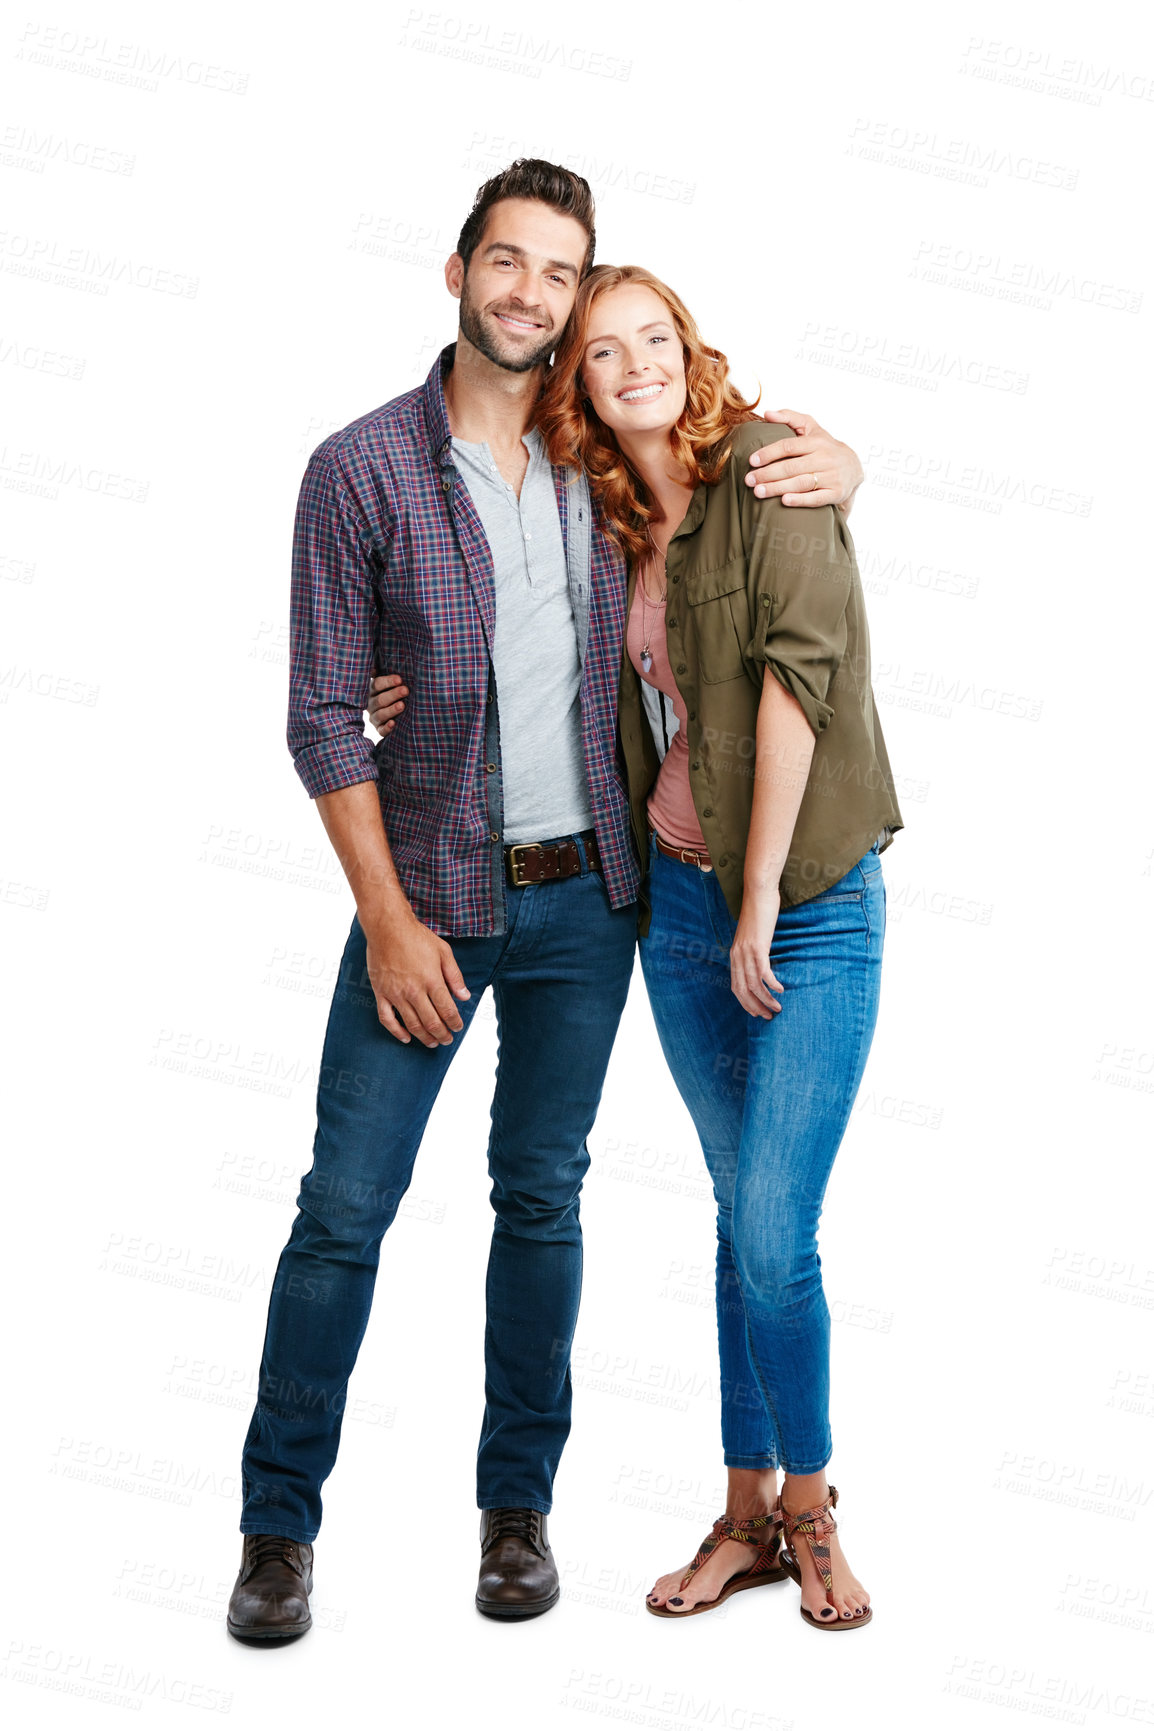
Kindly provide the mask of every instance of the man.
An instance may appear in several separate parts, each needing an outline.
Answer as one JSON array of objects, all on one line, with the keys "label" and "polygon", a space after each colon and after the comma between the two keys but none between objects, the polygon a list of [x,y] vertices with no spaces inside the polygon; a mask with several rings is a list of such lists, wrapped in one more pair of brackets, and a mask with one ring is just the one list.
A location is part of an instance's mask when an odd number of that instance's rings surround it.
[{"label": "man", "polygon": [[[482,1548],[476,1607],[489,1617],[526,1618],[550,1609],[560,1592],[545,1521],[570,1420],[569,1355],[582,1277],[578,1205],[590,1131],[632,970],[638,873],[615,751],[615,706],[626,594],[619,552],[594,524],[586,479],[549,468],[538,434],[526,432],[545,369],[594,254],[594,207],[587,182],[563,169],[536,160],[517,163],[482,187],[445,274],[460,309],[459,340],[439,357],[424,384],[323,441],[309,461],[298,505],[293,557],[289,746],[347,876],[357,907],[334,993],[320,1072],[313,1160],[272,1288],[258,1394],[243,1453],[242,1559],[227,1622],[237,1639],[276,1643],[305,1633],[323,1483],[335,1463],[347,1385],[368,1320],[381,1238],[398,1211],[436,1094],[487,985],[493,986],[500,1045],[488,1155],[495,1219],[487,1279],[485,1410],[476,1465]],[[372,667],[405,668],[414,696],[375,748],[362,729]],[[861,480],[855,456],[822,433],[801,441],[786,475],[828,476],[839,501]]]}]

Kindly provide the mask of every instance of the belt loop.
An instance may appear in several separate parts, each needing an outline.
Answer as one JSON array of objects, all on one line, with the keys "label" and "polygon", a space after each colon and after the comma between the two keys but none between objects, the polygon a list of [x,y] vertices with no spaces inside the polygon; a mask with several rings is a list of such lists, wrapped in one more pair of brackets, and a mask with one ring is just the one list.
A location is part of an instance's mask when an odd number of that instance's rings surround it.
[{"label": "belt loop", "polygon": [[574,841],[580,862],[579,876],[584,877],[590,875],[590,869],[584,839],[581,833],[577,832],[572,836]]}]

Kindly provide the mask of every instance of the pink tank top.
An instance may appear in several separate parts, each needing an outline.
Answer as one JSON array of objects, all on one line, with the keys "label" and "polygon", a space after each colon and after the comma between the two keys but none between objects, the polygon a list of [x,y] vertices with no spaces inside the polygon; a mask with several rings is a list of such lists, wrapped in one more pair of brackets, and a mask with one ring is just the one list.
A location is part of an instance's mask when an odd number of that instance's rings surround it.
[{"label": "pink tank top", "polygon": [[[671,705],[677,724],[648,801],[648,819],[661,838],[674,847],[695,850],[709,857],[690,788],[686,711],[669,662],[666,631],[666,604],[646,601],[638,579],[627,625],[626,646],[629,660],[643,681],[664,695],[666,711]],[[647,643],[651,664],[648,671],[642,666],[642,654]]]}]

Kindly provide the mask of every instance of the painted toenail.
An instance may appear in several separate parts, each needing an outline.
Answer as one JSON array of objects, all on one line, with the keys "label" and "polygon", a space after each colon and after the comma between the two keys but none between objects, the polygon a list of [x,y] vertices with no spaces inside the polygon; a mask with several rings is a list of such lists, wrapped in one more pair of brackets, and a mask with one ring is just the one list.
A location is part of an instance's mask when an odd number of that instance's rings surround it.
[{"label": "painted toenail", "polygon": [[824,1618],[834,1614],[832,1607],[827,1607],[822,1610],[821,1614]]},{"label": "painted toenail", "polygon": [[845,1611],[841,1614],[844,1620],[852,1620],[852,1616],[849,1611]]},{"label": "painted toenail", "polygon": [[679,1597],[673,1597],[668,1601],[671,1605],[680,1606],[684,1603],[683,1599]]}]

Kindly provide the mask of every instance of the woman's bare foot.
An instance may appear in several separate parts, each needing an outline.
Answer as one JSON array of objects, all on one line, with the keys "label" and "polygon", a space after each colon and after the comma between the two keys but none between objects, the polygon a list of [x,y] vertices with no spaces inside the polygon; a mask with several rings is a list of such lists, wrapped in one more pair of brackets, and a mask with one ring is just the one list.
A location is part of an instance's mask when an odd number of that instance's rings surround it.
[{"label": "woman's bare foot", "polygon": [[[800,1566],[802,1605],[816,1621],[831,1622],[837,1617],[848,1621],[864,1615],[870,1604],[870,1595],[849,1567],[841,1547],[838,1534],[835,1530],[828,1537],[832,1591],[828,1594],[818,1571],[809,1545],[801,1534],[796,1534],[790,1544]],[[824,1502],[830,1493],[823,1473],[785,1477],[781,1499],[783,1512],[788,1516],[795,1516]]]},{"label": "woman's bare foot", "polygon": [[[716,1599],[730,1579],[750,1568],[757,1555],[758,1546],[727,1538],[710,1554],[683,1589],[680,1584],[691,1564],[658,1578],[646,1602],[657,1608],[667,1608],[675,1614],[683,1614],[698,1604]],[[776,1496],[776,1472],[729,1469],[726,1515],[734,1519],[748,1519],[769,1514]],[[768,1537],[771,1528],[755,1529]]]}]

